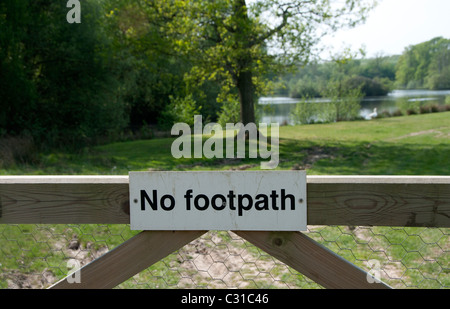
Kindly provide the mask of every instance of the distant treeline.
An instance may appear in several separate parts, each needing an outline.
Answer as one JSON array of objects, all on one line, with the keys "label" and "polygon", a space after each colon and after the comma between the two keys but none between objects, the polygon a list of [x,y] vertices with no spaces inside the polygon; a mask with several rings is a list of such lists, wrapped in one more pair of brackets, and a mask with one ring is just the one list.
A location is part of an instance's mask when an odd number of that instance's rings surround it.
[{"label": "distant treeline", "polygon": [[[85,0],[81,2],[81,23],[68,23],[66,1],[37,0],[0,1],[0,149],[13,145],[11,137],[21,137],[17,141],[29,140],[31,146],[82,148],[86,145],[137,137],[150,137],[158,130],[168,130],[174,122],[193,122],[193,115],[201,113],[206,121],[239,121],[239,106],[235,89],[225,89],[229,84],[219,82],[215,77],[220,68],[208,75],[203,74],[206,65],[201,65],[203,58],[197,56],[197,66],[193,63],[179,29],[173,27],[174,9],[169,1]],[[283,76],[276,91],[295,97],[328,95],[324,89],[333,89],[333,96],[340,97],[350,89],[360,88],[365,95],[382,95],[391,89],[395,83],[408,87],[422,87],[445,88],[450,86],[448,40],[436,39],[429,42],[408,48],[401,57],[379,57],[375,59],[339,61],[325,64],[313,63],[301,69],[295,74]],[[220,41],[213,23],[205,24],[205,41],[194,46],[196,50],[207,49],[211,43]],[[197,23],[181,18],[179,23],[188,29]],[[262,48],[254,50],[263,60],[266,50]],[[223,2],[202,1],[204,5],[218,5]],[[178,11],[184,6],[184,1],[178,1]],[[222,49],[216,48],[217,55],[221,55]],[[205,21],[216,19],[214,14]],[[266,86],[257,84],[265,92]]]},{"label": "distant treeline", "polygon": [[388,56],[379,56],[368,59],[350,59],[343,61],[315,62],[299,68],[297,72],[286,75],[274,80],[276,84],[275,94],[297,98],[326,96],[331,83],[345,89],[359,88],[365,96],[382,96],[394,89],[428,89],[433,90],[450,89],[450,40],[439,37],[423,43],[407,47],[402,55]]},{"label": "distant treeline", "polygon": [[441,37],[437,37],[429,41],[412,46],[407,47],[403,54],[399,58],[396,68],[396,83],[397,87],[409,89],[429,89],[433,90],[450,89],[450,40]]}]

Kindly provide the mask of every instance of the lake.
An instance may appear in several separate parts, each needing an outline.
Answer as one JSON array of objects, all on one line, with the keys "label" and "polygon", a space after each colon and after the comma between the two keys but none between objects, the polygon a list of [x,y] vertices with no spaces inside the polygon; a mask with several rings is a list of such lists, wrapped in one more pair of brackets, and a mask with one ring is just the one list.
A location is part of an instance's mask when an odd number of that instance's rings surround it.
[{"label": "lake", "polygon": [[[444,105],[446,96],[450,96],[450,90],[394,90],[385,96],[377,97],[368,97],[363,99],[360,104],[360,116],[364,118],[373,111],[376,107],[378,114],[385,112],[393,113],[398,110],[404,113],[409,109],[417,109],[424,105]],[[267,123],[293,124],[290,114],[296,104],[302,100],[285,97],[263,97],[259,99],[257,109],[260,116],[260,122]],[[306,101],[311,104],[318,104],[330,101],[325,98],[317,98]]]}]

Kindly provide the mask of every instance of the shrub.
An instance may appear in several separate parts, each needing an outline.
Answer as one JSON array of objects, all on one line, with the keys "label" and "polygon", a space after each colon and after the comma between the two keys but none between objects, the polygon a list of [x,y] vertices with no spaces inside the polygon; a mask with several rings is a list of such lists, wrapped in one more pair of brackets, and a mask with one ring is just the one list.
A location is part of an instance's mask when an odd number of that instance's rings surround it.
[{"label": "shrub", "polygon": [[291,117],[295,125],[296,124],[310,124],[315,122],[315,116],[317,112],[317,105],[313,103],[307,103],[307,101],[305,97],[302,101],[296,104],[294,109],[291,112]]},{"label": "shrub", "polygon": [[314,97],[319,97],[321,96],[321,92],[320,90],[317,82],[307,79],[299,79],[291,88],[289,95],[289,96],[293,98]]},{"label": "shrub", "polygon": [[231,95],[228,95],[222,102],[222,106],[221,110],[218,114],[218,122],[221,126],[225,126],[227,122],[228,123],[238,123],[240,120],[240,103],[238,99]]},{"label": "shrub", "polygon": [[432,113],[439,112],[439,106],[435,104],[434,104],[430,107],[431,109],[431,111]]},{"label": "shrub", "polygon": [[391,88],[389,79],[382,79],[376,78],[372,79],[367,77],[359,76],[352,76],[345,81],[344,87],[348,89],[353,89],[357,88],[361,89],[361,92],[366,96],[383,96],[387,94]]},{"label": "shrub", "polygon": [[403,115],[403,114],[401,110],[398,109],[396,110],[392,113],[393,118],[394,117],[404,116]]},{"label": "shrub", "polygon": [[383,111],[382,112],[378,114],[377,118],[387,118],[392,116],[392,114],[385,110]]},{"label": "shrub", "polygon": [[290,116],[294,123],[295,124],[304,124],[323,123],[327,123],[336,121],[336,108],[334,104],[329,102],[308,102],[305,97],[301,102],[297,103],[295,107],[291,112]]},{"label": "shrub", "polygon": [[13,166],[20,163],[36,163],[38,159],[36,148],[32,137],[28,136],[22,136],[18,137],[10,136],[5,136],[0,139],[0,168],[8,167]]},{"label": "shrub", "polygon": [[165,110],[161,114],[161,116],[158,121],[158,125],[163,129],[170,129],[174,123],[181,122],[186,123],[192,127],[194,123],[194,116],[200,114],[201,106],[197,106],[197,102],[193,99],[192,95],[189,95],[183,98],[170,96],[170,103],[166,106]]},{"label": "shrub", "polygon": [[431,111],[431,106],[420,106],[419,113],[420,111],[420,114],[430,113]]},{"label": "shrub", "polygon": [[419,113],[414,109],[407,109],[406,113],[408,114],[406,115],[415,115]]}]

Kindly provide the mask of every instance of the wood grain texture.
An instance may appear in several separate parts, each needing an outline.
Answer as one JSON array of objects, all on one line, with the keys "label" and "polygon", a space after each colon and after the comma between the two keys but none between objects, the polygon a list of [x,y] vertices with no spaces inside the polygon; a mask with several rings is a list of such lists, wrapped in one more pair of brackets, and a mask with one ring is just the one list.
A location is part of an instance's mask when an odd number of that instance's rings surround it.
[{"label": "wood grain texture", "polygon": [[299,232],[263,232],[235,231],[235,233],[257,246],[278,259],[316,282],[326,288],[335,289],[389,289],[390,287],[383,282],[371,283],[367,280],[367,273],[307,236]]},{"label": "wood grain texture", "polygon": [[8,177],[2,176],[0,180],[0,206],[1,212],[0,223],[31,223],[64,224],[76,223],[83,224],[96,223],[100,224],[115,223],[129,223],[129,204],[128,177],[118,176],[38,176]]},{"label": "wood grain texture", "polygon": [[204,234],[204,231],[187,231],[182,232],[168,231],[145,231],[140,233],[104,255],[88,264],[80,269],[80,283],[69,283],[66,277],[49,288],[51,289],[104,289],[113,288],[143,270],[192,241]]},{"label": "wood grain texture", "polygon": [[343,176],[339,177],[327,176],[316,177],[310,176],[308,180],[308,189],[307,193],[308,205],[308,225],[346,225],[369,226],[399,226],[422,227],[450,227],[450,177],[439,177],[381,176],[361,177],[355,176],[347,177]]},{"label": "wood grain texture", "polygon": [[[308,225],[394,226],[427,227],[450,227],[450,177],[444,176],[307,176],[307,195]],[[27,223],[66,224],[71,223],[130,224],[128,176],[0,176],[0,223]]]}]

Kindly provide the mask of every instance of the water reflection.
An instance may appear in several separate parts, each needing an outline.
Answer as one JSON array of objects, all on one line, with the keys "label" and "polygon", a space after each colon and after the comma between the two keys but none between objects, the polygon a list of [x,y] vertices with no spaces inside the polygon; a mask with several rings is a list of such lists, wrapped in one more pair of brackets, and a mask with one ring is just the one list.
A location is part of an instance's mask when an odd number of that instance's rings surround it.
[{"label": "water reflection", "polygon": [[[386,113],[393,114],[400,111],[403,114],[415,112],[418,113],[421,106],[435,105],[439,106],[444,105],[446,96],[450,96],[450,90],[394,90],[386,96],[364,98],[360,104],[360,113],[361,118],[365,118],[376,109],[379,115]],[[260,116],[260,122],[270,123],[277,122],[281,124],[293,124],[291,114],[297,103],[303,100],[284,97],[264,97],[259,99],[258,104],[258,112]],[[315,98],[307,100],[307,103],[316,104],[331,102],[326,98]]]}]

